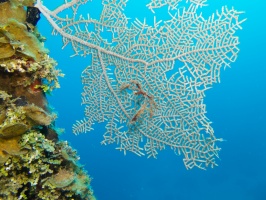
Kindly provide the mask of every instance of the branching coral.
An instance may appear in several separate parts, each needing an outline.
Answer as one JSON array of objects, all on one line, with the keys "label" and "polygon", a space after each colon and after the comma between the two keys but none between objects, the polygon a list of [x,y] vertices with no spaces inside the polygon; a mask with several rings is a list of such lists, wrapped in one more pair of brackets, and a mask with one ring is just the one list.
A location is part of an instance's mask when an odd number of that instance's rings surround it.
[{"label": "branching coral", "polygon": [[[37,6],[53,27],[53,32],[62,35],[64,46],[71,45],[76,55],[84,56],[91,55],[91,64],[82,72],[82,82],[84,86],[82,96],[82,104],[86,105],[84,119],[77,122],[73,127],[73,133],[90,132],[95,122],[103,122],[107,123],[102,144],[117,143],[117,149],[125,153],[129,151],[141,156],[156,157],[159,152],[169,147],[177,154],[182,155],[184,164],[188,170],[197,167],[202,169],[217,166],[216,159],[221,149],[216,144],[223,139],[216,138],[210,121],[206,115],[206,106],[204,102],[205,92],[220,80],[220,71],[236,60],[239,50],[239,41],[235,31],[241,29],[241,23],[246,20],[238,20],[241,13],[232,8],[224,7],[206,19],[201,13],[201,8],[207,5],[205,0],[151,0],[147,7],[153,12],[164,6],[168,6],[168,10],[165,14],[169,20],[154,20],[153,24],[138,19],[130,20],[124,11],[128,0],[121,0],[117,1],[107,0],[102,1],[102,11],[98,19],[93,19],[91,15],[81,16],[77,9],[83,4],[92,5],[86,0],[71,0],[51,11],[42,4],[41,0],[37,0]],[[121,91],[121,88],[135,80],[142,88],[128,92]]]}]

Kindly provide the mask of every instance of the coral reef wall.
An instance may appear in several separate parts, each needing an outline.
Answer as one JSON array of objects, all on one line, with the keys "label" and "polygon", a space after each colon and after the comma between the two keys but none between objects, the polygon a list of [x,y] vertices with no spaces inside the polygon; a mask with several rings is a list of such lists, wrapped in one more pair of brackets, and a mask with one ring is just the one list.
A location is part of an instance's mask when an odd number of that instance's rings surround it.
[{"label": "coral reef wall", "polygon": [[48,50],[44,48],[43,43],[45,39],[39,34],[35,26],[39,18],[39,10],[33,7],[35,1],[31,0],[1,0],[0,3],[0,199],[95,199],[90,184],[91,179],[81,166],[78,163],[79,158],[74,150],[65,142],[59,141],[58,136],[60,129],[55,128],[54,123],[56,116],[49,108],[46,98],[46,93],[51,92],[55,88],[59,88],[58,76],[64,76],[59,70],[55,69],[56,62],[48,56]]}]

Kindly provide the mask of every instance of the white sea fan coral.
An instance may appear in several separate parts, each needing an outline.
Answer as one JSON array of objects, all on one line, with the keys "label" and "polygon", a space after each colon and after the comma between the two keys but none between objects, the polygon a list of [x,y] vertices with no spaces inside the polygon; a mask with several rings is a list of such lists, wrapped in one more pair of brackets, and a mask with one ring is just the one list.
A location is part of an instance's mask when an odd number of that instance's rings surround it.
[{"label": "white sea fan coral", "polygon": [[[208,166],[217,166],[215,159],[218,155],[219,149],[215,142],[223,140],[216,138],[210,121],[206,116],[206,106],[203,102],[206,90],[212,87],[213,83],[220,82],[220,69],[228,66],[237,59],[239,41],[235,32],[241,28],[240,24],[244,21],[238,19],[241,12],[223,7],[220,11],[206,19],[197,11],[206,4],[206,0],[181,0],[177,1],[163,0],[153,0],[147,6],[154,12],[162,6],[169,6],[169,15],[171,19],[167,21],[155,21],[153,26],[135,19],[131,24],[124,12],[127,0],[102,0],[103,9],[99,20],[77,15],[78,7],[87,1],[75,0],[67,2],[53,11],[49,10],[38,0],[36,5],[52,25],[55,33],[59,33],[63,38],[64,46],[71,44],[76,54],[82,56],[90,54],[92,58],[91,63],[82,73],[82,81],[84,85],[82,96],[82,103],[86,105],[85,114],[86,118],[77,122],[73,127],[74,134],[91,131],[94,122],[107,122],[103,144],[117,143],[118,149],[124,152],[130,151],[140,155],[146,154],[150,157],[156,157],[158,150],[163,150],[167,145],[177,153],[183,155],[183,161],[188,170],[195,166],[204,169]],[[73,16],[63,18],[57,14],[68,8],[72,8]],[[112,36],[111,40],[103,37],[105,31],[110,32]],[[180,1],[187,6],[179,8]]]}]

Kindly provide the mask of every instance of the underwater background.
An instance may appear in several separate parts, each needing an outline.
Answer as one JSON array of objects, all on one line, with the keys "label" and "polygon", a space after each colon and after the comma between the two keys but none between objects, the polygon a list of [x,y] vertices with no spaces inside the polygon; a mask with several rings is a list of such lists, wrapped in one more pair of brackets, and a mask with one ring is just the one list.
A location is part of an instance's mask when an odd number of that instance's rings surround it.
[{"label": "underwater background", "polygon": [[[84,108],[81,104],[82,85],[80,76],[82,71],[90,64],[90,55],[85,58],[77,56],[70,58],[73,53],[70,45],[61,51],[62,41],[60,36],[51,36],[52,29],[43,16],[38,24],[40,33],[47,38],[45,45],[50,51],[50,56],[58,61],[58,66],[66,76],[60,79],[61,89],[54,91],[52,95],[48,97],[50,103],[59,116],[56,122],[57,127],[65,129],[65,133],[61,135],[61,139],[66,140],[76,149],[81,158],[80,162],[93,178],[92,185],[96,198],[100,200],[192,200],[236,200],[266,200],[266,194],[266,16],[266,2],[262,0],[209,0],[206,7],[202,8],[203,16],[207,17],[226,4],[229,8],[233,6],[236,10],[246,12],[239,17],[248,19],[242,24],[243,30],[236,32],[240,39],[240,51],[237,61],[225,70],[221,69],[221,84],[214,84],[213,88],[207,91],[204,101],[207,107],[207,116],[211,121],[217,138],[222,138],[226,141],[217,144],[222,148],[217,161],[219,166],[213,169],[209,168],[205,171],[195,168],[187,171],[182,160],[182,156],[177,156],[169,149],[159,153],[157,159],[141,157],[129,152],[124,156],[123,152],[115,151],[115,145],[104,146],[100,144],[103,138],[105,123],[93,125],[94,130],[89,133],[76,136],[72,133],[72,126],[76,120],[82,119],[84,115]],[[141,22],[145,16],[148,21],[153,19],[153,14],[146,8],[147,0],[129,0],[125,11],[128,17],[133,18],[138,17]],[[93,0],[94,7],[90,7],[88,11],[93,19],[101,14],[100,0]],[[49,8],[53,9],[64,1],[47,1],[43,3]]]}]

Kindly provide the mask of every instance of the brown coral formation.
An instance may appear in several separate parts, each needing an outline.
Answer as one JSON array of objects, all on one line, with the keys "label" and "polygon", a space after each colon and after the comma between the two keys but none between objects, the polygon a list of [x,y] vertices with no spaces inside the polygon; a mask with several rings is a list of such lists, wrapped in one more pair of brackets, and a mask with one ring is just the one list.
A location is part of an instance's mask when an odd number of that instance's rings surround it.
[{"label": "brown coral formation", "polygon": [[75,173],[72,171],[64,169],[59,169],[58,173],[54,175],[48,179],[48,182],[53,185],[53,186],[57,188],[61,188],[69,186],[75,179]]},{"label": "brown coral formation", "polygon": [[40,107],[33,105],[26,105],[28,106],[24,106],[23,108],[25,112],[25,115],[37,124],[40,125],[46,125],[46,126],[50,125],[53,119],[51,115],[50,115],[42,109]]},{"label": "brown coral formation", "polygon": [[[48,50],[44,48],[42,43],[43,39],[42,38],[36,29],[28,31],[28,24],[26,21],[26,13],[22,5],[32,5],[35,1],[20,1],[12,0],[0,4],[0,90],[5,90],[14,97],[19,97],[23,96],[28,101],[44,109],[47,103],[43,92],[47,92],[59,87],[58,76],[62,76],[59,70],[55,70],[56,62],[47,55]],[[46,80],[47,84],[43,84],[41,79]]]},{"label": "brown coral formation", "polygon": [[6,162],[8,158],[12,155],[17,155],[21,153],[21,151],[19,143],[20,137],[11,137],[13,138],[5,139],[0,138],[0,165]]},{"label": "brown coral formation", "polygon": [[9,138],[21,135],[27,131],[28,129],[28,128],[25,124],[21,123],[16,123],[12,124],[8,124],[4,126],[0,129],[0,138]]}]

